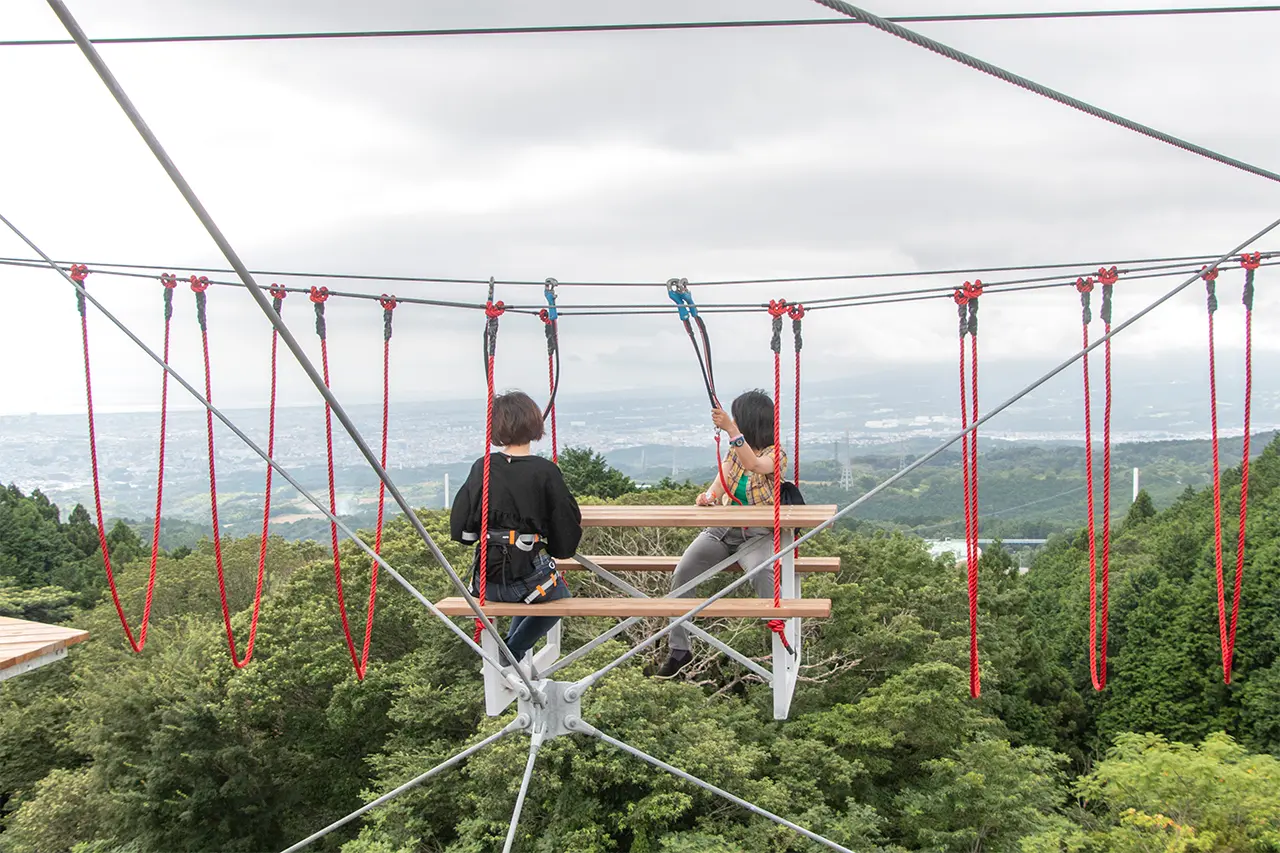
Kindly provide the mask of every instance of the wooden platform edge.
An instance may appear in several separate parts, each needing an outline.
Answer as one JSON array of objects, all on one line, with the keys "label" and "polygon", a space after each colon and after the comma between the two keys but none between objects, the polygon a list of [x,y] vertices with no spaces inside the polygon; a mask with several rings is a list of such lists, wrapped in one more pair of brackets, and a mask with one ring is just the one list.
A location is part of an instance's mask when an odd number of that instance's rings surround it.
[{"label": "wooden platform edge", "polygon": [[[642,617],[668,618],[682,615],[706,599],[598,598],[568,598],[544,604],[487,603],[482,608],[487,615],[496,617],[534,615],[624,618],[635,616]],[[751,598],[724,598],[711,603],[699,616],[706,618],[828,618],[831,612],[831,599],[783,599],[781,607],[775,608],[771,599]],[[462,597],[450,597],[437,602],[436,607],[447,616],[472,616],[473,612]]]},{"label": "wooden platform edge", "polygon": [[[587,559],[610,571],[655,572],[672,572],[679,559],[679,556],[599,556],[585,555]],[[818,556],[795,558],[795,570],[799,573],[837,573],[840,569],[840,557],[835,557]],[[562,568],[567,571],[581,571],[585,568],[574,558],[556,560],[557,567]],[[725,571],[738,572],[742,570],[735,565]]]}]

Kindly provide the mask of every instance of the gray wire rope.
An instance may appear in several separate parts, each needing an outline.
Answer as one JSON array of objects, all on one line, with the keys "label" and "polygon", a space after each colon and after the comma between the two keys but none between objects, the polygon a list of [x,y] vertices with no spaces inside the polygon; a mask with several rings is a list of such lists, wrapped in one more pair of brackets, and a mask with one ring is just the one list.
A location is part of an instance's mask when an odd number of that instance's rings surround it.
[{"label": "gray wire rope", "polygon": [[[508,660],[515,660],[503,640],[389,475],[350,417],[287,326],[273,308],[271,303],[149,127],[62,0],[46,0],[63,24],[196,215],[285,343],[395,501],[478,618]],[[541,704],[542,698],[522,665],[517,664],[514,669],[536,704]]]},{"label": "gray wire rope", "polygon": [[1004,69],[860,8],[842,0],[812,0],[820,5],[950,59],[1014,85],[1085,113],[1205,158],[1280,183],[1280,174],[1220,153],[1124,117],[1058,91]]}]

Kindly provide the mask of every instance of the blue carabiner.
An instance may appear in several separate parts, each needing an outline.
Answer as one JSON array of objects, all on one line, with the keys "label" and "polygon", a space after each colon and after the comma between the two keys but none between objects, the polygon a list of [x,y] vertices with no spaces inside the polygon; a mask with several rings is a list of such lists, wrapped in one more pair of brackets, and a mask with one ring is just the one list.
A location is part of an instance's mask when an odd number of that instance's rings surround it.
[{"label": "blue carabiner", "polygon": [[548,319],[554,322],[558,319],[558,314],[556,306],[556,302],[555,289],[559,282],[554,278],[547,278],[544,289],[544,295],[549,306],[548,311]]},{"label": "blue carabiner", "polygon": [[668,295],[678,307],[680,319],[685,322],[690,316],[697,317],[697,309],[688,290],[687,279],[673,279],[667,281]]}]

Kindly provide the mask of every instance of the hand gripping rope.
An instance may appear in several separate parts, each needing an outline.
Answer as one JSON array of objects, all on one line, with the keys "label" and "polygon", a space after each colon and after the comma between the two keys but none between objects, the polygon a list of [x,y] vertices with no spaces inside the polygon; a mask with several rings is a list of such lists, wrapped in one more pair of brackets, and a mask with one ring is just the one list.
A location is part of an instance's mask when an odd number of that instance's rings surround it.
[{"label": "hand gripping rope", "polygon": [[[337,525],[331,521],[331,541],[337,602],[342,630],[358,681],[363,679],[367,669],[377,588],[377,571],[372,572],[366,618],[365,641],[362,651],[358,653],[353,640],[346,609]],[[315,314],[315,330],[320,340],[323,380],[326,387],[330,387],[329,363],[327,349],[327,329],[325,317],[325,304],[329,297],[328,288],[311,286],[309,295]],[[325,429],[330,513],[337,515],[331,416],[331,407],[326,400],[325,411]],[[390,326],[389,309],[384,306],[384,369],[387,364]],[[384,465],[385,469],[385,432],[384,428]],[[384,395],[387,375],[384,371]]]},{"label": "hand gripping rope", "polygon": [[[492,293],[485,309],[486,322],[484,327],[483,342],[487,391],[486,402],[485,444],[482,467],[483,472],[480,528],[477,546],[478,591],[477,600],[482,607],[486,602],[491,454],[493,436],[494,368],[499,320],[506,308],[502,300],[492,301]],[[476,618],[474,640],[479,643],[484,626],[481,620]]]},{"label": "hand gripping rope", "polygon": [[[771,347],[774,357],[773,431],[774,438],[773,457],[773,545],[775,554],[782,552],[781,533],[781,489],[782,481],[780,408],[781,380],[780,354],[781,346],[782,318],[790,312],[786,300],[771,300],[767,309],[772,321]],[[781,559],[774,558],[773,563],[773,595],[775,608],[781,607]],[[782,619],[774,619],[767,622],[770,630],[778,636],[788,653],[796,654],[786,638],[785,630],[786,622]]]},{"label": "hand gripping rope", "polygon": [[[1095,285],[1094,277],[1090,277],[1077,279],[1076,288],[1080,295],[1082,314],[1082,344],[1086,351],[1082,359],[1084,407],[1084,427],[1090,574],[1090,675],[1094,689],[1100,691],[1106,687],[1109,607],[1110,503],[1111,487],[1111,420],[1112,398],[1111,365],[1111,339],[1105,341],[1105,377],[1103,511],[1101,579],[1101,613],[1099,613],[1097,543],[1094,504],[1090,377],[1088,362],[1089,335],[1088,326],[1091,321],[1090,297]],[[1111,323],[1111,300],[1113,287],[1118,278],[1118,270],[1113,267],[1098,269],[1098,280],[1102,285],[1103,304],[1100,314],[1109,335]]]},{"label": "hand gripping rope", "polygon": [[[227,598],[218,508],[213,417],[211,411],[206,410],[206,429],[209,472],[211,520],[215,561],[224,627],[233,666],[238,669],[246,666],[252,658],[261,608],[264,576],[264,562],[260,560],[249,632],[243,657],[237,655],[230,610]],[[212,402],[210,362],[208,340],[206,292],[211,284],[207,277],[191,275],[189,279],[190,287],[195,296],[198,323],[201,334],[206,399]]]},{"label": "hand gripping rope", "polygon": [[962,451],[962,481],[966,534],[966,561],[970,630],[970,689],[972,697],[977,698],[981,692],[978,647],[978,517],[977,424],[979,419],[978,390],[978,299],[982,295],[983,287],[981,280],[974,280],[953,291],[953,299],[957,306],[959,326],[959,380],[962,430],[968,430],[970,417],[966,388],[965,351],[965,335],[970,337],[972,354],[971,377],[972,421],[976,427],[961,439]]},{"label": "hand gripping rope", "polygon": [[[708,332],[690,292],[687,279],[672,279],[667,282],[668,296],[677,306],[680,319],[693,346],[704,381],[705,389],[712,407],[717,409],[721,408],[715,389],[711,349]],[[729,487],[724,476],[720,430],[717,426],[714,437],[716,448],[717,473],[720,484],[726,495],[736,504],[742,504]],[[701,346],[690,322],[691,317],[697,324],[701,338]]]},{"label": "hand gripping rope", "polygon": [[552,451],[552,461],[558,464],[558,443],[555,404],[558,390],[560,371],[560,359],[558,341],[558,316],[555,289],[559,282],[553,278],[548,278],[545,283],[544,292],[549,308],[541,309],[539,316],[543,322],[547,343],[549,387],[549,401],[543,413],[543,421],[550,420]]},{"label": "hand gripping rope", "polygon": [[[82,294],[77,290],[77,308],[81,318],[90,454],[99,547],[113,602],[130,647],[134,653],[142,651],[146,643],[155,586],[163,486],[167,405],[168,373],[163,373],[156,501],[149,572],[143,614],[136,639],[125,615],[114,577],[102,510],[99,469],[96,448],[96,438],[90,364],[86,303]],[[163,286],[165,323],[163,359],[168,362],[172,311],[172,292],[175,282],[172,276],[161,276]],[[90,271],[84,264],[72,264],[69,275],[77,283],[83,285]]]}]

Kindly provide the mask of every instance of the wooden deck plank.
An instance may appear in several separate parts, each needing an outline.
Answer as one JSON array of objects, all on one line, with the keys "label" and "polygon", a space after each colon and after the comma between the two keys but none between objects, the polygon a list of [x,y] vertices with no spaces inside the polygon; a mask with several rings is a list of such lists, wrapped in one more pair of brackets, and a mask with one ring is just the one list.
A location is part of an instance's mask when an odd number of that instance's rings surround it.
[{"label": "wooden deck plank", "polygon": [[[608,571],[659,572],[673,572],[680,556],[595,556],[587,555],[587,558]],[[840,557],[800,557],[795,560],[796,571],[800,573],[834,573],[840,571]],[[557,567],[567,571],[580,571],[582,567],[575,558],[555,560]],[[726,571],[741,571],[736,564]]]},{"label": "wooden deck plank", "polygon": [[[511,616],[526,615],[628,617],[674,617],[682,615],[706,599],[681,599],[593,598],[581,597],[531,605],[489,602],[482,608],[488,616]],[[711,603],[700,615],[706,618],[784,618],[789,617],[824,618],[830,615],[831,603],[830,599],[783,599],[781,608],[775,608],[771,599],[747,598],[723,598]],[[474,613],[461,597],[442,599],[436,606],[445,614],[451,616],[470,616]]]},{"label": "wooden deck plank", "polygon": [[[583,527],[773,527],[773,506],[767,505],[722,507],[613,505],[581,506]],[[832,518],[838,509],[835,505],[799,505],[780,508],[783,527],[811,528]]]},{"label": "wooden deck plank", "polygon": [[7,617],[0,617],[0,670],[5,670],[40,656],[88,639],[89,632]]}]

